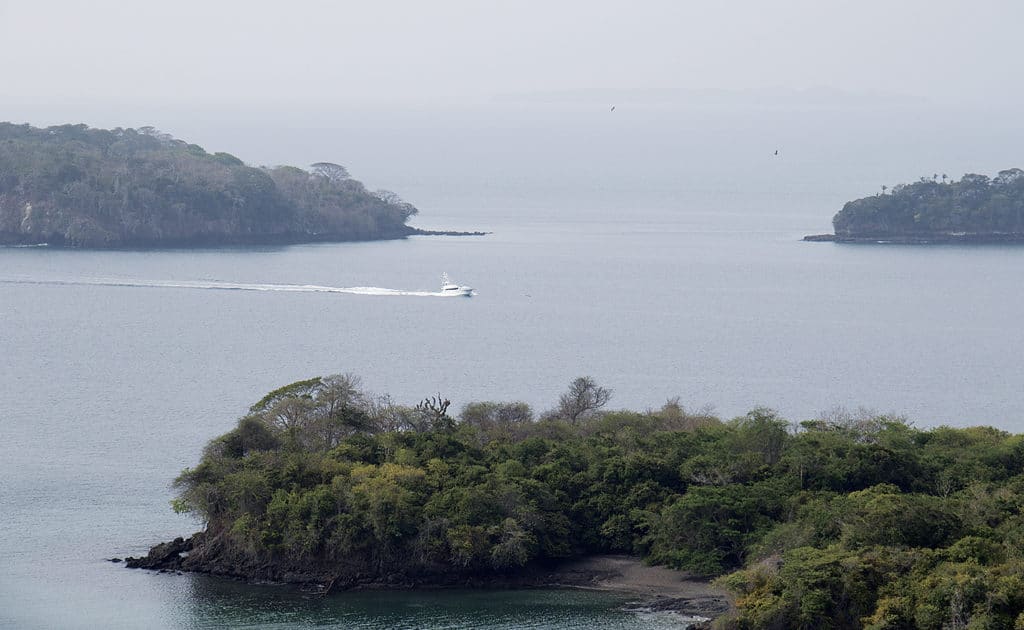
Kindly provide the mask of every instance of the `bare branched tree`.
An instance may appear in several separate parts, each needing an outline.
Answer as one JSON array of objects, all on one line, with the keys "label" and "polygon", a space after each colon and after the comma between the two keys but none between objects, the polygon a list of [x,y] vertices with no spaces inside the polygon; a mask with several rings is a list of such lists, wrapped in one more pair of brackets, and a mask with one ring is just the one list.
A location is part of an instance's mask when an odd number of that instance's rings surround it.
[{"label": "bare branched tree", "polygon": [[385,203],[392,205],[399,205],[404,203],[400,196],[398,194],[388,190],[381,189],[373,192],[372,195]]},{"label": "bare branched tree", "polygon": [[447,410],[451,403],[449,399],[443,399],[440,394],[427,398],[420,402],[414,409],[429,420],[430,427],[436,429],[445,429],[454,427],[454,420],[447,415]]},{"label": "bare branched tree", "polygon": [[381,189],[370,193],[376,198],[394,208],[400,210],[406,219],[417,214],[418,210],[415,206],[405,201],[397,194],[388,190]]},{"label": "bare branched tree", "polygon": [[361,379],[353,373],[331,375],[323,378],[321,382],[321,388],[318,394],[318,400],[326,416],[334,416],[346,408],[358,408],[366,410],[369,404],[367,395],[361,391]]},{"label": "bare branched tree", "polygon": [[610,399],[612,394],[611,390],[597,385],[593,378],[588,376],[576,378],[571,384],[568,391],[560,396],[557,412],[559,416],[568,420],[574,424],[581,419],[594,413],[606,405]]},{"label": "bare branched tree", "polygon": [[346,437],[358,432],[372,432],[373,426],[370,417],[370,407],[369,398],[360,388],[360,378],[351,374],[325,376],[321,381],[321,386],[317,393],[316,404],[307,423],[306,444],[313,450],[328,450],[336,446]]},{"label": "bare branched tree", "polygon": [[310,165],[314,174],[319,175],[333,182],[338,182],[350,179],[350,174],[344,166],[328,162],[320,162]]}]

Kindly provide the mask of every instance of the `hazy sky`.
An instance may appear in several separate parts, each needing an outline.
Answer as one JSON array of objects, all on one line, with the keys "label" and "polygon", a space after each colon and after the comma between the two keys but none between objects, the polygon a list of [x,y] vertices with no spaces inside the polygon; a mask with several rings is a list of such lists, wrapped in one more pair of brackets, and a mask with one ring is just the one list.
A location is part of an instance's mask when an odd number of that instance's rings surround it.
[{"label": "hazy sky", "polygon": [[825,86],[860,92],[888,92],[924,97],[933,103],[1024,104],[1024,46],[1020,36],[1024,6],[1019,0],[958,2],[894,0],[684,1],[497,1],[479,0],[287,2],[175,0],[171,2],[0,0],[0,57],[3,61],[0,103],[20,113],[33,104],[72,113],[80,105],[202,107],[242,104],[290,105],[420,105],[488,102],[500,94],[584,88],[802,88]]}]

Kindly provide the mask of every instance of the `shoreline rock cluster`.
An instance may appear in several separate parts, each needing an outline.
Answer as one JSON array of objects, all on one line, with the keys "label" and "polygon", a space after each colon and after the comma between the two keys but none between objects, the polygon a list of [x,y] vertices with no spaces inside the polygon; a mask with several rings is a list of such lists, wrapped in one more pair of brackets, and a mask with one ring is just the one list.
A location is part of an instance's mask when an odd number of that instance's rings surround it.
[{"label": "shoreline rock cluster", "polygon": [[492,233],[483,231],[427,230],[406,226],[402,231],[373,238],[354,238],[336,234],[308,235],[304,234],[257,235],[202,237],[184,239],[140,240],[125,241],[114,247],[88,247],[56,239],[52,242],[39,242],[31,235],[0,231],[0,247],[48,247],[58,249],[121,249],[125,250],[144,249],[189,249],[267,246],[283,246],[322,243],[358,242],[406,239],[411,236],[485,236]]},{"label": "shoreline rock cluster", "polygon": [[1024,233],[948,233],[940,234],[865,236],[844,236],[833,234],[818,234],[805,236],[802,240],[808,242],[861,243],[868,244],[984,244],[1013,244],[1024,243]]},{"label": "shoreline rock cluster", "polygon": [[465,588],[500,589],[541,589],[562,588],[618,592],[637,596],[626,605],[626,609],[639,612],[667,612],[710,620],[730,611],[732,605],[726,593],[704,580],[694,579],[688,574],[661,567],[645,566],[639,558],[613,555],[595,556],[549,564],[537,564],[509,574],[460,574],[448,572],[433,574],[376,576],[358,571],[333,575],[324,567],[311,566],[307,573],[288,568],[263,567],[262,572],[253,574],[253,567],[233,565],[223,559],[205,552],[205,533],[199,532],[188,538],[179,538],[153,546],[145,557],[124,557],[125,568],[152,570],[163,573],[197,573],[252,582],[296,585],[322,595],[345,591]]}]

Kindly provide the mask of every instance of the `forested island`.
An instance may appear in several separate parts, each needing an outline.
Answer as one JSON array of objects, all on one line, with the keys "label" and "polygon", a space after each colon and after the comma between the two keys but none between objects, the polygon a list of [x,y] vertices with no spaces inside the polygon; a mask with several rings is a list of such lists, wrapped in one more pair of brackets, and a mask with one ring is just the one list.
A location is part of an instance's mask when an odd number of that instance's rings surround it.
[{"label": "forested island", "polygon": [[1024,170],[1013,168],[1001,171],[993,178],[976,174],[966,174],[957,182],[945,175],[925,177],[914,183],[897,185],[890,190],[884,185],[880,194],[848,202],[833,218],[834,234],[807,236],[805,241],[931,243],[972,242],[977,243],[1024,242]]},{"label": "forested island", "polygon": [[101,130],[81,124],[56,126],[43,129],[0,122],[0,245],[48,244],[52,246],[101,247],[175,247],[391,239],[422,233],[406,223],[418,210],[391,191],[370,191],[339,164],[319,162],[307,170],[290,166],[252,168],[230,153],[211,152],[151,128]]},{"label": "forested island", "polygon": [[203,532],[154,547],[147,558],[129,559],[129,566],[318,585],[320,589],[462,585],[529,585],[554,562],[609,553],[626,554],[709,578],[734,595],[732,609],[714,622],[719,628],[1024,628],[1024,437],[986,427],[917,429],[899,417],[840,412],[795,424],[762,407],[729,421],[683,409],[675,399],[646,412],[605,411],[611,392],[588,378],[576,379],[552,410],[536,416],[526,403],[477,402],[449,414],[450,402],[437,395],[409,407],[363,392],[356,377],[345,375],[310,379],[276,389],[252,406],[233,430],[209,442],[198,465],[179,475],[174,510],[194,514],[206,524]]}]

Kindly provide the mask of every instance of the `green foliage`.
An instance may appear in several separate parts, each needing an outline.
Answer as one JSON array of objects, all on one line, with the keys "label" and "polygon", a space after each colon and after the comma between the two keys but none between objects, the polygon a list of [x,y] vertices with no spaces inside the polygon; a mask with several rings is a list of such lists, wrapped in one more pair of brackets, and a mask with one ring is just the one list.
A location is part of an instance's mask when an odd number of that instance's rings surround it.
[{"label": "green foliage", "polygon": [[438,572],[450,575],[500,574],[549,560],[605,552],[637,553],[654,562],[713,577],[736,594],[736,612],[718,623],[731,628],[1011,628],[1024,625],[1024,457],[1021,437],[988,428],[918,430],[897,418],[875,417],[819,419],[794,427],[769,410],[758,409],[729,422],[687,413],[671,402],[658,412],[593,413],[570,419],[549,415],[537,422],[523,403],[472,403],[456,418],[449,418],[442,398],[413,409],[362,392],[354,376],[330,376],[297,382],[274,391],[255,404],[232,431],[211,441],[198,465],[181,473],[174,508],[203,517],[212,540],[227,541],[233,555],[286,566],[345,565],[369,576]]},{"label": "green foliage", "polygon": [[1006,234],[1024,234],[1024,171],[1015,168],[1002,171],[993,180],[981,175],[967,174],[959,181],[940,182],[935,179],[922,178],[919,182],[894,187],[891,193],[872,196],[848,202],[833,220],[836,235],[850,237],[930,236],[963,233]]},{"label": "green foliage", "polygon": [[250,407],[250,413],[257,413],[265,411],[269,409],[276,403],[286,400],[296,398],[308,399],[313,397],[321,387],[323,383],[322,377],[314,377],[314,378],[298,381],[281,387],[270,392],[259,401]]},{"label": "green foliage", "polygon": [[648,539],[651,557],[654,561],[705,575],[717,575],[727,568],[738,566],[746,556],[747,549],[767,532],[780,516],[791,479],[777,478],[748,484],[730,484],[723,486],[695,486],[662,510]]},{"label": "green foliage", "polygon": [[202,147],[177,140],[152,128],[102,130],[80,125],[65,125],[42,129],[0,122],[0,244],[48,242],[55,245],[97,246],[205,244],[394,238],[408,234],[407,219],[418,211],[395,195],[385,196],[370,193],[358,181],[290,167],[253,168],[229,153],[207,153]]}]

